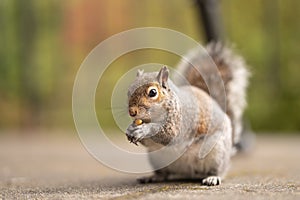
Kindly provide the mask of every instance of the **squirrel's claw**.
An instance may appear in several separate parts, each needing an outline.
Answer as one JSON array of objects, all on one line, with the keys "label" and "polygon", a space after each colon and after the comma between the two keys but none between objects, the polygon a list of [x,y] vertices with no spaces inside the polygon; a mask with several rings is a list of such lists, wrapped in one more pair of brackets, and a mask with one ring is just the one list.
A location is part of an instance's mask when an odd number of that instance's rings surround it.
[{"label": "squirrel's claw", "polygon": [[138,146],[137,142],[140,141],[138,139],[133,136],[130,135],[126,133],[127,138],[129,141],[129,142],[134,144]]},{"label": "squirrel's claw", "polygon": [[135,138],[133,137],[131,137],[127,139],[131,142],[129,143],[132,143],[138,146],[137,142],[139,141]]}]

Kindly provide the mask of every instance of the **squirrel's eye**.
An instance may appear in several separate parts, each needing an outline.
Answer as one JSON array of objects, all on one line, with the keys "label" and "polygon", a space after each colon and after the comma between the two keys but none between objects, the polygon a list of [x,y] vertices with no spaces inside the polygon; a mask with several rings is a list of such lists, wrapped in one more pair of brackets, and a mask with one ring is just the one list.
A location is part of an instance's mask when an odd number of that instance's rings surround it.
[{"label": "squirrel's eye", "polygon": [[157,94],[157,90],[153,88],[154,89],[149,90],[148,96],[151,97],[155,97]]},{"label": "squirrel's eye", "polygon": [[158,93],[159,95],[158,88],[155,86],[151,86],[147,89],[147,93],[148,97],[149,97],[154,100],[158,98]]}]

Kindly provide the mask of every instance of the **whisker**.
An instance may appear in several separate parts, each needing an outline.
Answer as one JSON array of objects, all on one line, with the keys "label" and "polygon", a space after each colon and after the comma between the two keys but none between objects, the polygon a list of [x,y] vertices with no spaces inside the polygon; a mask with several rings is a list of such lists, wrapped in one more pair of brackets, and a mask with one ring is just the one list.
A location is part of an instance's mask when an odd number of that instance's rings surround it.
[{"label": "whisker", "polygon": [[108,110],[112,110],[113,108],[114,112],[113,110],[114,115],[116,115],[118,117],[126,117],[130,115],[128,115],[128,111],[127,107],[121,107],[117,108],[113,107],[105,107],[107,108],[103,108],[108,111]]}]

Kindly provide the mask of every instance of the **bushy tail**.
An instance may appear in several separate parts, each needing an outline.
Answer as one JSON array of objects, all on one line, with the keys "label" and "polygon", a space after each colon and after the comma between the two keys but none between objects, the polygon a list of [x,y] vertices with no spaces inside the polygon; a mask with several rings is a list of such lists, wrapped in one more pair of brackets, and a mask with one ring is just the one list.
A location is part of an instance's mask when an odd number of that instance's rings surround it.
[{"label": "bushy tail", "polygon": [[[211,43],[206,46],[206,52],[202,49],[195,49],[188,53],[186,57],[180,62],[177,68],[180,74],[184,76],[188,80],[191,85],[201,88],[209,94],[213,92],[215,99],[231,119],[233,130],[233,144],[237,144],[240,140],[242,129],[242,117],[246,104],[246,90],[248,83],[249,71],[248,73],[247,67],[243,58],[235,53],[229,48],[220,43]],[[220,87],[220,83],[216,77],[220,75],[223,81],[222,87]],[[212,61],[213,60],[218,70],[219,75],[215,73],[217,71],[213,68]],[[222,98],[220,94],[224,94],[224,88],[225,90],[225,107],[224,104],[224,97]],[[209,91],[207,85],[209,85],[212,91]]]}]

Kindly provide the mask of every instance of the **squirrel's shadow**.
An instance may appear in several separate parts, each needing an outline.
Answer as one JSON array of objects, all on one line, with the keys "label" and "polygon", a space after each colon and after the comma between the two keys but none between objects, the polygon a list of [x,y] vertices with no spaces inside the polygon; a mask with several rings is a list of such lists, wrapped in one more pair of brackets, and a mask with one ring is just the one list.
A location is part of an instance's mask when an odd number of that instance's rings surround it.
[{"label": "squirrel's shadow", "polygon": [[176,178],[160,180],[150,180],[146,179],[145,181],[145,178],[140,178],[142,179],[138,179],[137,178],[136,183],[140,185],[153,184],[170,183],[198,183],[202,185],[202,180],[205,178]]}]

